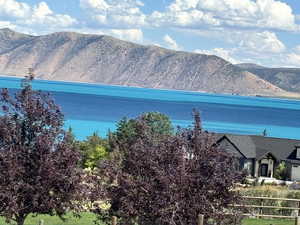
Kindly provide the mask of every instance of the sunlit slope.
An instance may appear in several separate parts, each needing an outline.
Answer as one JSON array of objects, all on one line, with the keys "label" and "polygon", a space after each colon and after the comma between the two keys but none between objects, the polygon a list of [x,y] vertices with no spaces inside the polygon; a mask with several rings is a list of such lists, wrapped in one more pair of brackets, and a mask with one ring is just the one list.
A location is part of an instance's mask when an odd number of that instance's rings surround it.
[{"label": "sunlit slope", "polygon": [[245,95],[288,96],[298,96],[299,94],[290,93],[260,78],[252,73],[233,65],[219,57],[178,51],[174,51],[154,46],[144,46],[119,40],[108,36],[98,35],[89,35],[65,32],[39,36],[33,36],[17,33],[8,29],[0,29],[0,73],[15,76],[22,76],[27,73],[28,68],[33,68],[38,78],[53,80],[58,80],[101,83],[106,84],[168,89],[188,90],[215,93],[225,93]]}]

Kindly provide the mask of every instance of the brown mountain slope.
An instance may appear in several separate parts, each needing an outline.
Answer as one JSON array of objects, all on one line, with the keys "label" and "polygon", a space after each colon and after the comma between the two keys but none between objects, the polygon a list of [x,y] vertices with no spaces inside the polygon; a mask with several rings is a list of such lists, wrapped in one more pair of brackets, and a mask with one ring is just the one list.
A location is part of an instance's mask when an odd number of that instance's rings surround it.
[{"label": "brown mountain slope", "polygon": [[285,96],[291,94],[250,73],[218,57],[170,50],[152,46],[143,46],[119,40],[108,36],[98,35],[88,35],[64,32],[40,36],[31,36],[18,33],[8,29],[0,29],[0,73],[4,75],[23,76],[29,68],[33,68],[38,78],[54,80],[59,80],[102,83],[108,84],[169,89],[175,89],[199,91],[218,93],[229,93],[247,95],[257,95]]},{"label": "brown mountain slope", "polygon": [[263,79],[287,91],[298,92],[300,92],[300,68],[271,68],[263,67],[253,64],[238,64],[237,66],[257,75],[258,76]]}]

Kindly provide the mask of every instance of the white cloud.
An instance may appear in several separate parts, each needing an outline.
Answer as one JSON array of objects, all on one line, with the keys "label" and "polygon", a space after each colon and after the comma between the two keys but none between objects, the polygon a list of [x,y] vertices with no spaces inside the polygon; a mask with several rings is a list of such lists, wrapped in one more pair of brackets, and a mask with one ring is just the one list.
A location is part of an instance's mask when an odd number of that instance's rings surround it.
[{"label": "white cloud", "polygon": [[7,28],[14,29],[17,27],[15,25],[8,21],[0,21],[0,29],[3,28]]},{"label": "white cloud", "polygon": [[230,62],[231,63],[235,64],[240,63],[240,61],[235,59],[233,55],[236,50],[237,49],[229,49],[219,48],[215,48],[210,50],[205,50],[197,49],[193,51],[196,53],[210,55],[215,55],[220,57]]},{"label": "white cloud", "polygon": [[297,66],[298,55],[300,55],[300,45],[299,48],[299,52],[296,51],[297,47],[293,49],[287,49],[283,42],[279,40],[276,34],[272,32],[266,31],[261,32],[249,31],[245,30],[245,31],[234,30],[218,29],[217,30],[203,31],[189,31],[196,34],[206,37],[219,39],[225,41],[226,47],[221,48],[217,48],[206,50],[195,50],[196,52],[204,54],[210,54],[219,56],[234,64],[239,63],[247,62],[248,63],[256,63],[261,65],[270,66]]},{"label": "white cloud", "polygon": [[297,45],[294,49],[295,52],[300,53],[300,45]]},{"label": "white cloud", "polygon": [[113,29],[109,30],[103,32],[107,34],[108,34],[120,39],[125,40],[131,41],[134,42],[142,42],[143,40],[143,33],[141,29]]},{"label": "white cloud", "polygon": [[293,14],[292,9],[289,5],[283,2],[275,0],[255,0],[257,1],[249,0],[176,0],[170,4],[164,12],[153,12],[149,19],[151,23],[157,26],[172,26],[179,27],[200,28],[207,25],[219,27],[240,27],[252,29],[255,28],[265,29],[266,28],[292,31],[299,30],[299,25],[296,24],[296,16]]},{"label": "white cloud", "polygon": [[76,19],[75,19],[68,15],[60,14],[55,14],[49,7],[46,2],[41,2],[36,5],[32,6],[26,3],[13,0],[0,0],[0,18],[3,18],[10,23],[16,26],[28,26],[30,30],[35,26],[39,26],[43,27],[47,26],[59,28],[60,27],[67,27],[72,25],[76,23]]},{"label": "white cloud", "polygon": [[127,1],[121,0],[80,0],[80,4],[81,8],[85,9],[92,18],[94,20],[99,24],[111,27],[118,28],[125,28],[123,27],[131,28],[136,27],[134,28],[140,27],[146,24],[146,14],[145,16],[139,8],[144,5],[141,1],[135,0],[125,0]]},{"label": "white cloud", "polygon": [[165,35],[163,38],[164,41],[167,47],[167,48],[175,50],[181,50],[182,48],[178,45],[176,41],[168,35]]},{"label": "white cloud", "polygon": [[205,13],[201,11],[197,10],[191,10],[189,11],[174,11],[160,12],[156,11],[151,14],[148,19],[149,23],[153,26],[159,27],[164,26],[169,27],[167,26],[180,27],[184,27],[188,28],[193,27],[198,28],[196,27],[207,25],[211,25],[215,26],[220,25],[220,24],[219,20],[213,17],[211,13]]},{"label": "white cloud", "polygon": [[77,28],[71,28],[70,31],[77,32],[85,34],[90,34],[107,35],[112,36],[116,38],[128,41],[142,43],[144,40],[143,33],[141,29],[101,29]]},{"label": "white cloud", "polygon": [[286,61],[285,63],[289,66],[291,66],[300,67],[300,54],[294,53],[289,53],[288,55],[287,53]]},{"label": "white cloud", "polygon": [[238,32],[238,33],[233,39],[239,40],[239,46],[248,50],[252,52],[263,53],[261,52],[268,53],[279,53],[284,51],[285,49],[285,45],[278,39],[276,34],[272,32],[266,31],[262,32]]},{"label": "white cloud", "polygon": [[31,8],[28,4],[20,2],[13,0],[1,0],[0,3],[0,14],[1,16],[19,18],[25,18],[29,16],[31,12]]},{"label": "white cloud", "polygon": [[32,13],[30,17],[25,18],[25,19],[24,23],[30,25],[39,25],[46,26],[44,25],[59,27],[68,27],[76,23],[76,19],[73,18],[68,15],[56,14],[51,10],[45,2],[40,2],[40,3],[32,8]]},{"label": "white cloud", "polygon": [[257,55],[263,53],[278,53],[285,52],[286,48],[283,42],[277,37],[276,33],[268,31],[236,30],[222,28],[207,30],[189,30],[188,32],[204,37],[209,38],[218,39],[228,43],[237,47],[241,50],[246,51],[250,54]]}]

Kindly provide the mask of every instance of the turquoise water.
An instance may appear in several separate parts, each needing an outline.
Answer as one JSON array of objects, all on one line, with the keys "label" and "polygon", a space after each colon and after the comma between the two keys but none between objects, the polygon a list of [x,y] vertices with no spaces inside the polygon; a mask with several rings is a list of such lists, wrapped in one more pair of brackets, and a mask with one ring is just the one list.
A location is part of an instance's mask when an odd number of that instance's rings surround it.
[{"label": "turquoise water", "polygon": [[[135,117],[141,113],[151,111],[159,111],[168,115],[171,119],[174,125],[185,126],[192,125],[192,111],[194,108],[200,111],[204,128],[211,131],[218,132],[224,132],[242,134],[261,134],[266,128],[268,136],[300,139],[300,102],[295,100],[276,99],[257,97],[248,97],[180,91],[160,90],[141,88],[114,86],[52,81],[38,80],[33,81],[33,88],[51,92],[57,103],[61,106],[66,118],[66,127],[72,127],[78,139],[82,139],[96,131],[101,135],[105,136],[108,130],[114,130],[116,122],[124,116],[131,117]],[[20,88],[20,79],[11,77],[0,77],[0,88],[5,87],[14,91]]]}]

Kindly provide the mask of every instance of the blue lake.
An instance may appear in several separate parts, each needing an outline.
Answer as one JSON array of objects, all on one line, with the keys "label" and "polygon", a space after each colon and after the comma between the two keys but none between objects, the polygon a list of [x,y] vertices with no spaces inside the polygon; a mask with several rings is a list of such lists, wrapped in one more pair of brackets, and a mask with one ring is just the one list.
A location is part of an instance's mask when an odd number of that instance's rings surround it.
[{"label": "blue lake", "polygon": [[[261,134],[265,128],[268,136],[276,137],[300,139],[300,101],[257,97],[248,97],[180,91],[160,90],[141,88],[100,85],[91,84],[38,80],[33,81],[33,88],[51,92],[54,99],[61,106],[66,118],[66,127],[72,127],[78,139],[82,139],[96,131],[101,135],[105,136],[108,130],[114,130],[116,122],[123,117],[135,117],[144,112],[157,111],[167,114],[172,120],[174,125],[185,126],[192,125],[192,110],[197,108],[200,112],[204,128],[210,131],[243,134]],[[20,88],[20,78],[0,76],[0,88],[8,88],[14,91]]]}]

